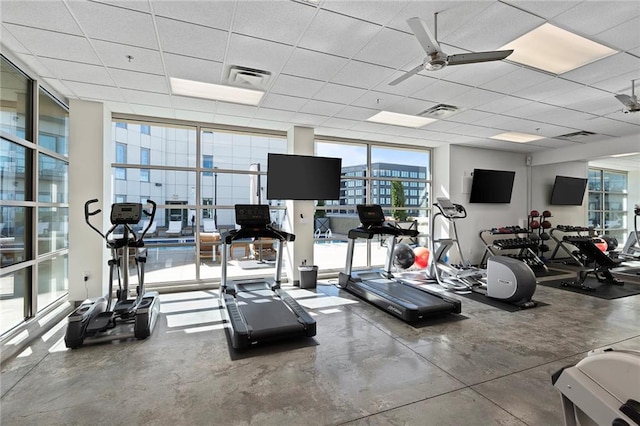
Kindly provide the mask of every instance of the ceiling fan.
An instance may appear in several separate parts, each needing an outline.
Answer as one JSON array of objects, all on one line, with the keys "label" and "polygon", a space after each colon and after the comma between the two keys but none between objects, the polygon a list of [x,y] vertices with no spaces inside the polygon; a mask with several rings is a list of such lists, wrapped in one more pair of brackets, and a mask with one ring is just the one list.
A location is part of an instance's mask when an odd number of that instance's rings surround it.
[{"label": "ceiling fan", "polygon": [[389,83],[389,85],[396,85],[413,75],[423,70],[434,71],[441,69],[448,65],[458,65],[501,60],[512,54],[513,50],[493,51],[448,55],[443,52],[437,40],[437,12],[434,19],[435,21],[435,37],[424,21],[417,17],[408,18],[407,22],[412,31],[427,54],[423,63],[414,68],[398,78]]},{"label": "ceiling fan", "polygon": [[627,107],[626,113],[632,112],[636,112],[640,111],[640,104],[635,94],[635,80],[631,80],[632,83],[631,88],[631,96],[624,94],[619,94],[615,96],[619,101]]}]

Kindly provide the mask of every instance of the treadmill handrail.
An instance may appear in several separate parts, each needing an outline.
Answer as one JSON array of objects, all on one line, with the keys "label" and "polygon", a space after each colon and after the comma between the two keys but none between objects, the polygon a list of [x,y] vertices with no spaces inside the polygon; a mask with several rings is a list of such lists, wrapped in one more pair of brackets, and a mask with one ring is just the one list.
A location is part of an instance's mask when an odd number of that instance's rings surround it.
[{"label": "treadmill handrail", "polygon": [[349,239],[363,238],[370,239],[377,235],[387,235],[398,236],[417,237],[420,232],[416,229],[409,229],[401,228],[398,226],[394,226],[388,223],[384,223],[381,225],[374,225],[362,226],[349,230],[348,235]]},{"label": "treadmill handrail", "polygon": [[246,227],[244,228],[231,230],[222,233],[221,237],[226,244],[230,244],[234,241],[243,239],[264,238],[269,238],[281,241],[295,241],[295,235],[284,231],[276,230],[270,227]]}]

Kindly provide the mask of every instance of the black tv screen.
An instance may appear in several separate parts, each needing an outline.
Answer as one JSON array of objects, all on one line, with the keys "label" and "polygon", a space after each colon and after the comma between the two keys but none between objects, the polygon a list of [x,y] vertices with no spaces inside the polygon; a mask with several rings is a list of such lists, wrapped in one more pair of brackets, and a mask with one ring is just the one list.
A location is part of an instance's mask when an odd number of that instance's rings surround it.
[{"label": "black tv screen", "polygon": [[341,158],[324,157],[269,153],[267,168],[267,199],[272,200],[336,200],[340,198]]},{"label": "black tv screen", "polygon": [[481,169],[474,169],[472,180],[472,185],[469,203],[510,203],[515,175],[515,171],[505,171]]},{"label": "black tv screen", "polygon": [[567,205],[578,206],[582,205],[587,182],[587,178],[581,178],[561,176],[556,176],[552,192],[550,203],[552,205]]}]

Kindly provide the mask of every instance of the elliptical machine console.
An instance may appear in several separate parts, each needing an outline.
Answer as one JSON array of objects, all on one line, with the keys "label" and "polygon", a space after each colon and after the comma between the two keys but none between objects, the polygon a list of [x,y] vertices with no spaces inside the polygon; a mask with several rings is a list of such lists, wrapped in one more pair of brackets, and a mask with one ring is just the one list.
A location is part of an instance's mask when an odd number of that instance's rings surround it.
[{"label": "elliptical machine console", "polygon": [[[65,343],[68,348],[74,349],[82,346],[86,339],[90,339],[93,343],[130,338],[146,339],[153,330],[159,314],[160,304],[158,292],[145,292],[144,281],[144,267],[146,263],[146,250],[144,246],[144,237],[152,224],[156,214],[156,203],[151,200],[146,201],[152,206],[151,211],[144,210],[141,203],[116,203],[112,205],[110,219],[112,225],[105,234],[91,224],[90,217],[99,214],[101,210],[90,211],[90,205],[98,202],[97,198],[86,202],[84,209],[86,223],[105,240],[107,248],[111,250],[111,258],[108,262],[109,270],[109,285],[107,294],[94,300],[85,300],[68,318],[68,324],[65,336]],[[135,298],[129,299],[129,248],[135,249],[135,260],[138,282]],[[144,214],[150,218],[146,227],[139,236],[131,226],[138,224]],[[113,282],[117,275],[118,287],[114,304],[113,297]],[[133,330],[119,330],[118,325],[131,325],[133,322]],[[116,230],[123,234],[115,234]]]},{"label": "elliptical machine console", "polygon": [[[467,217],[467,213],[463,205],[453,203],[447,198],[437,198],[437,203],[433,204],[439,210],[432,218],[431,229],[436,230],[436,219],[440,217],[445,219],[450,223],[453,236],[449,238],[431,238],[433,258],[430,267],[430,275],[444,288],[454,291],[473,291],[494,299],[513,304],[521,308],[528,308],[535,307],[536,303],[531,299],[536,289],[536,278],[531,268],[522,261],[504,256],[493,256],[488,259],[486,270],[471,266],[470,262],[465,258],[459,242],[456,225],[456,221]],[[451,265],[446,259],[450,249],[455,246],[460,259],[460,265]]]}]

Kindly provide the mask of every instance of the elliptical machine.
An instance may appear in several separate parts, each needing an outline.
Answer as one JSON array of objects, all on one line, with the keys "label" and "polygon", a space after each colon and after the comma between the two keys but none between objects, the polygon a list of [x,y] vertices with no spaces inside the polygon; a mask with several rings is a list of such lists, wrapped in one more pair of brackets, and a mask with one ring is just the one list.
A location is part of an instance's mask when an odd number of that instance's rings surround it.
[{"label": "elliptical machine", "polygon": [[624,260],[640,260],[640,234],[638,230],[638,219],[640,216],[640,204],[635,204],[634,209],[634,230],[630,232],[628,238],[622,251],[618,256],[620,258]]},{"label": "elliptical machine", "polygon": [[[146,339],[153,330],[159,314],[160,301],[158,292],[145,292],[144,281],[144,268],[146,261],[146,248],[144,248],[144,237],[153,222],[156,211],[156,203],[151,200],[146,200],[152,207],[151,211],[144,210],[141,203],[116,203],[112,205],[110,219],[112,225],[105,234],[90,223],[90,217],[101,213],[101,208],[90,213],[89,206],[99,200],[93,199],[84,203],[85,222],[106,241],[107,248],[111,249],[111,258],[108,262],[109,268],[109,287],[107,295],[93,300],[85,300],[68,318],[68,324],[65,336],[66,347],[73,349],[82,346],[89,337],[93,343],[131,338]],[[135,261],[138,278],[135,299],[129,299],[129,248],[135,249]],[[147,226],[138,237],[131,225],[139,224],[143,213],[150,218]],[[118,282],[115,304],[113,302],[113,282],[116,275]],[[118,326],[133,323],[133,330],[115,330]],[[113,232],[122,227],[122,235],[115,236]]]},{"label": "elliptical machine", "polygon": [[[451,225],[454,238],[431,238],[431,246],[432,258],[429,271],[430,276],[436,279],[441,286],[452,291],[471,291],[482,294],[490,298],[516,305],[522,309],[531,308],[537,305],[532,299],[536,286],[536,277],[530,267],[520,260],[504,256],[493,256],[488,258],[486,270],[471,266],[470,262],[465,258],[458,239],[456,221],[467,217],[467,212],[462,205],[452,203],[448,198],[437,198],[435,205],[439,211],[432,216],[431,229],[434,233],[437,217],[445,218]],[[459,255],[461,264],[456,267],[445,260],[450,250],[454,245]]]}]

